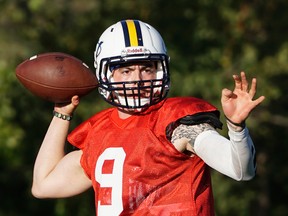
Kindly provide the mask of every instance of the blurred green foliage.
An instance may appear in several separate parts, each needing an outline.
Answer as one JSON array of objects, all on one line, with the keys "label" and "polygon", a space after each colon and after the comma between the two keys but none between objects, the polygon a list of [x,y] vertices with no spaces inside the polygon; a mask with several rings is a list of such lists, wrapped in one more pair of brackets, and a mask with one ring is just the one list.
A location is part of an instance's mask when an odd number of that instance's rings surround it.
[{"label": "blurred green foliage", "polygon": [[[258,82],[258,96],[265,95],[267,100],[254,111],[247,123],[254,140],[257,151],[258,173],[254,180],[247,182],[236,182],[218,173],[213,172],[213,179],[216,213],[222,216],[235,215],[244,216],[249,215],[274,216],[288,215],[287,197],[288,193],[288,168],[286,160],[288,152],[288,118],[287,114],[288,70],[288,16],[287,12],[288,2],[283,0],[271,1],[195,0],[166,1],[162,0],[124,0],[120,1],[112,0],[0,0],[0,152],[0,216],[29,216],[33,215],[78,216],[94,215],[93,190],[73,198],[53,200],[38,200],[32,197],[30,191],[33,165],[37,152],[50,121],[53,105],[32,95],[21,86],[15,76],[15,69],[18,64],[35,54],[53,51],[66,52],[81,59],[93,69],[93,53],[98,37],[108,26],[122,19],[131,18],[139,19],[149,23],[159,30],[165,40],[171,60],[172,89],[169,96],[189,95],[204,98],[220,108],[220,98],[222,87],[233,88],[232,75],[244,70],[250,79],[256,75]],[[74,120],[72,128],[96,112],[108,106],[95,92],[83,98]],[[227,129],[220,133],[226,134]],[[72,148],[68,146],[67,151]]]}]

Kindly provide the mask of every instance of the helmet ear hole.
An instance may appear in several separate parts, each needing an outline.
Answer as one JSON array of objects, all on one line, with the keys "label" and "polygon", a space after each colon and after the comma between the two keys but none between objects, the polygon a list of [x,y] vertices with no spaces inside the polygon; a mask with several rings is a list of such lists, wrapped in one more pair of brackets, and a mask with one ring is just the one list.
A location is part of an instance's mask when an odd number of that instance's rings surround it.
[{"label": "helmet ear hole", "polygon": [[[104,31],[100,38],[95,50],[94,57],[95,59],[94,64],[96,71],[96,75],[99,82],[99,91],[102,97],[109,103],[115,106],[130,109],[137,109],[147,107],[157,103],[166,98],[169,90],[170,84],[168,61],[169,60],[164,42],[158,31],[148,24],[138,20],[123,20],[111,26]],[[131,87],[131,82],[116,83],[112,78],[113,72],[116,69],[123,63],[136,62],[141,61],[154,61],[157,71],[157,77],[153,80],[137,81],[134,88]],[[149,97],[147,97],[148,93],[145,92],[149,92]],[[134,91],[135,93],[130,93]]]}]

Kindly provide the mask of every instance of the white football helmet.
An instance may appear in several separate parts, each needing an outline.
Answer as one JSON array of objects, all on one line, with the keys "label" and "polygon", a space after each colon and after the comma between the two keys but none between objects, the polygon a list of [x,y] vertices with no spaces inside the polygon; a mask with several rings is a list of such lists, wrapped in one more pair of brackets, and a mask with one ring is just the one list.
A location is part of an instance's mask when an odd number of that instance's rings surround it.
[{"label": "white football helmet", "polygon": [[[123,20],[107,28],[101,36],[98,41],[94,55],[94,64],[96,69],[96,73],[99,83],[99,91],[102,97],[109,103],[115,106],[131,110],[134,109],[140,111],[144,108],[148,107],[161,101],[166,98],[170,87],[169,66],[169,59],[163,39],[156,29],[151,26],[150,25],[138,20]],[[157,66],[156,79],[150,80],[140,80],[129,82],[115,82],[113,79],[113,68],[121,66],[121,64],[137,62],[140,61],[151,61],[155,62]],[[142,91],[150,92],[148,97],[144,97],[139,93]],[[130,94],[125,92],[135,92],[135,94]]]}]

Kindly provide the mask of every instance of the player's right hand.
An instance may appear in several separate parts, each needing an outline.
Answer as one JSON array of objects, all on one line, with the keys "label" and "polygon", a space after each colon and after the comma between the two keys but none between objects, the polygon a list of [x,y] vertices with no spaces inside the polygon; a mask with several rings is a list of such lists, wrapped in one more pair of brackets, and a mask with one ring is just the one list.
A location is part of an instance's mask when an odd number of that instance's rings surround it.
[{"label": "player's right hand", "polygon": [[71,98],[71,103],[56,103],[54,107],[54,109],[55,111],[60,113],[64,115],[67,115],[72,116],[74,111],[75,111],[80,102],[80,100],[79,96],[76,95]]}]

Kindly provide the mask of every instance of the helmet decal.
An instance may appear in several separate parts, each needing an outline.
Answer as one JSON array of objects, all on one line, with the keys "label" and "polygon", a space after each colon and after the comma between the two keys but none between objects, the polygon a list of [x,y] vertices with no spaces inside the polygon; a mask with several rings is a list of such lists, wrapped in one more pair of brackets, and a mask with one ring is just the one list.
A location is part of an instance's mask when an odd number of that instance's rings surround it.
[{"label": "helmet decal", "polygon": [[103,41],[99,41],[97,45],[97,48],[95,52],[95,56],[98,57],[101,52],[102,48],[102,46],[101,46],[103,43]]},{"label": "helmet decal", "polygon": [[121,21],[121,23],[123,30],[125,42],[125,46],[127,47],[134,46],[143,46],[142,32],[141,31],[140,25],[138,20],[123,20],[125,21]]}]

